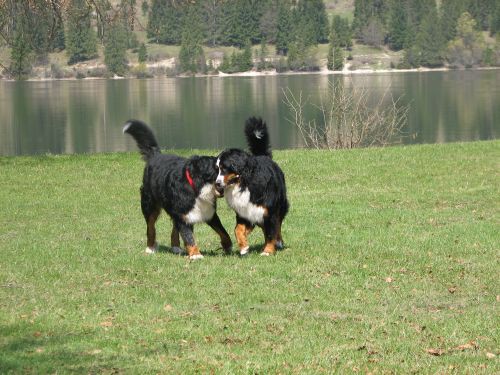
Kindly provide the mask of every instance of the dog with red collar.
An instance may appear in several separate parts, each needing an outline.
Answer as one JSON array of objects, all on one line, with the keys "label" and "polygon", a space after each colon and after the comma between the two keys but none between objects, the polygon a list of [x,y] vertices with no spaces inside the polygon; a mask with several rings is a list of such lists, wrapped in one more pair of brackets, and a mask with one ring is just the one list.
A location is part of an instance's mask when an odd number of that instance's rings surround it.
[{"label": "dog with red collar", "polygon": [[208,224],[220,237],[222,247],[226,253],[230,253],[232,249],[232,242],[227,232],[223,226],[216,212],[216,194],[214,183],[218,172],[215,166],[216,158],[208,156],[194,156],[187,158],[169,154],[162,154],[152,130],[142,121],[130,120],[123,126],[123,132],[133,137],[146,163],[144,170],[141,190],[141,207],[147,226],[147,244],[146,253],[154,253],[157,249],[155,224],[162,210],[166,211],[173,221],[173,226],[171,234],[171,248],[174,253],[181,253],[179,234],[183,241],[187,254],[191,260],[204,258],[194,240],[194,224],[204,222]]}]

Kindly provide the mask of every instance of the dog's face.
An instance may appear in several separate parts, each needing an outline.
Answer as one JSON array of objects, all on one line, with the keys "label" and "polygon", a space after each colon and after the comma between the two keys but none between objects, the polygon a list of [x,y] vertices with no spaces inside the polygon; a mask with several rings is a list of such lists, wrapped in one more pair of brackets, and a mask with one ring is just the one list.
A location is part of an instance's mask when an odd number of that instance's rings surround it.
[{"label": "dog's face", "polygon": [[229,149],[221,153],[217,159],[215,165],[218,172],[215,182],[215,188],[218,195],[223,197],[225,188],[232,185],[239,183],[241,175],[244,174],[246,169],[248,156],[244,151],[237,149]]}]

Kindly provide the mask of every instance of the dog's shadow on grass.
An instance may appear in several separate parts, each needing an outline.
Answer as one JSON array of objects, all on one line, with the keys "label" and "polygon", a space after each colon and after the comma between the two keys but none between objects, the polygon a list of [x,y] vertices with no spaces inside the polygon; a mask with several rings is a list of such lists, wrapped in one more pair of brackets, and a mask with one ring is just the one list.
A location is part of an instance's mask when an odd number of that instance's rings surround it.
[{"label": "dog's shadow on grass", "polygon": [[[233,256],[244,257],[246,256],[240,256],[239,249],[235,248],[229,253],[225,253],[223,249],[220,247],[216,249],[209,249],[205,250],[201,249],[202,256],[212,257],[229,256]],[[184,249],[182,253],[174,251],[171,247],[164,245],[159,245],[156,252],[163,254],[167,254],[181,256],[188,256]],[[258,253],[260,254],[264,248],[264,244],[257,244],[249,247],[248,254]],[[277,253],[286,250],[287,246],[286,245],[283,249],[277,249]]]}]

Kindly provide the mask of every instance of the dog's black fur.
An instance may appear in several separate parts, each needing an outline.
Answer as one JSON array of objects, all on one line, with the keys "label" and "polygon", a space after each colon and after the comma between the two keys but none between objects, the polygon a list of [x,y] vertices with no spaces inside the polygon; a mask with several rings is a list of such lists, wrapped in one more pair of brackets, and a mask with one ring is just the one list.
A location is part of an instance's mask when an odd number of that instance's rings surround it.
[{"label": "dog's black fur", "polygon": [[146,164],[144,170],[143,181],[141,189],[141,208],[147,224],[147,247],[146,252],[150,253],[156,250],[156,238],[155,223],[163,208],[173,220],[173,227],[171,237],[171,245],[174,252],[180,252],[179,233],[182,238],[190,259],[203,258],[193,237],[193,224],[200,222],[205,222],[217,232],[221,239],[221,245],[226,252],[230,252],[232,245],[230,237],[222,225],[216,211],[216,193],[213,187],[218,172],[215,166],[216,158],[208,156],[193,156],[187,159],[176,155],[162,154],[152,130],[143,122],[136,120],[130,120],[124,125],[123,132],[129,134],[134,138]]},{"label": "dog's black fur", "polygon": [[257,224],[263,229],[266,243],[262,255],[275,254],[276,248],[282,248],[281,226],[289,208],[286,192],[285,178],[281,169],[272,159],[272,155],[266,123],[259,118],[251,117],[246,121],[245,128],[246,138],[251,154],[239,149],[232,148],[224,151],[218,156],[217,165],[219,172],[216,182],[216,188],[220,196],[225,195],[228,203],[236,212],[236,218],[237,222],[235,232],[241,255],[247,254],[248,249],[247,236]]}]

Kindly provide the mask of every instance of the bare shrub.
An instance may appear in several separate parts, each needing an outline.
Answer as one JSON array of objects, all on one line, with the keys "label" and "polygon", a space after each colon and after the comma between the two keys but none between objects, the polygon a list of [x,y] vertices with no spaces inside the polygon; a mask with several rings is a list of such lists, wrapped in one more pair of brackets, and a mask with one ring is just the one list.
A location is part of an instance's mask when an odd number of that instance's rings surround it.
[{"label": "bare shrub", "polygon": [[[395,99],[390,95],[387,105],[388,89],[384,94],[374,105],[369,105],[369,98],[368,91],[364,88],[346,88],[342,82],[330,83],[328,93],[322,96],[319,104],[310,103],[308,98],[304,98],[301,92],[294,94],[289,88],[283,89],[284,98],[283,102],[288,107],[290,115],[287,121],[297,127],[306,147],[318,149],[336,149],[378,146],[385,146],[394,142],[396,136],[402,136],[402,129],[406,124],[409,105],[401,105],[400,98]],[[305,111],[311,106],[319,113],[320,121],[306,119]]]}]

